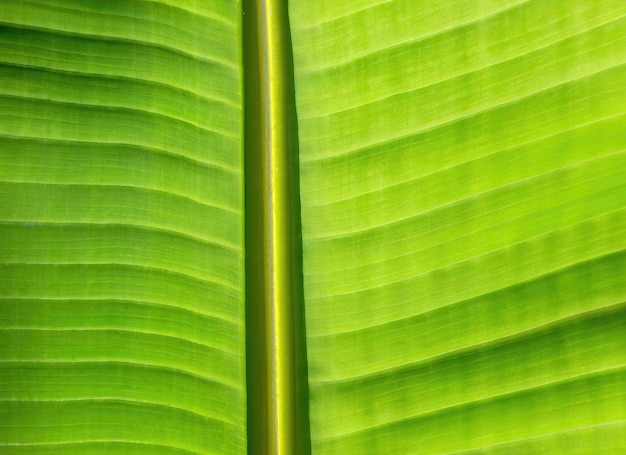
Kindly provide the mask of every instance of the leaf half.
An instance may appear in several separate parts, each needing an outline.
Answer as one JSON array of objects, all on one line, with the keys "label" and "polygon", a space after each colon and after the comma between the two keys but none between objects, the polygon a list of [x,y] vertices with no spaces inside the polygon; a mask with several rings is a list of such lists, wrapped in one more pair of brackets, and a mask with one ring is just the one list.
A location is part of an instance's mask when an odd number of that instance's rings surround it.
[{"label": "leaf half", "polygon": [[242,78],[240,6],[238,2],[142,1],[127,2],[70,0],[5,2],[0,8],[0,301],[0,449],[1,453],[244,453],[246,445],[243,274]]},{"label": "leaf half", "polygon": [[300,148],[304,275],[313,453],[542,453],[622,453],[626,446],[626,369],[626,286],[624,282],[626,235],[626,135],[626,3],[619,1],[583,2],[497,1],[361,1],[351,9],[336,1],[304,2],[290,1]]}]

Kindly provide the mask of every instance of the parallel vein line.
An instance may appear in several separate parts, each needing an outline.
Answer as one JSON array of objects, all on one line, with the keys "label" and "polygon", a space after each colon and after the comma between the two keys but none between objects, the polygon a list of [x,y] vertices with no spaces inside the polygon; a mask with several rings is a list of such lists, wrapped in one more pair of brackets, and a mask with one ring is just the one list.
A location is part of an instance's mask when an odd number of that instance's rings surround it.
[{"label": "parallel vein line", "polygon": [[571,376],[533,386],[520,388],[509,391],[462,402],[457,403],[408,416],[371,426],[364,427],[357,430],[329,435],[320,437],[319,440],[326,440],[339,439],[352,436],[363,433],[381,430],[387,427],[400,423],[420,420],[431,416],[449,411],[478,405],[479,406],[518,395],[536,392],[540,392],[551,389],[557,389],[562,386],[578,382],[583,382],[591,378],[606,376],[624,371],[626,371],[626,365],[619,365],[619,366],[597,370],[588,373]]},{"label": "parallel vein line", "polygon": [[206,57],[190,53],[182,49],[151,41],[144,41],[136,39],[96,34],[78,33],[80,32],[35,26],[22,23],[0,21],[0,26],[27,31],[32,30],[41,33],[52,35],[72,37],[87,39],[104,43],[109,42],[117,42],[151,48],[161,49],[171,53],[191,60],[222,66],[229,69],[237,71],[239,67],[237,63],[222,59],[214,55],[210,57]]},{"label": "parallel vein line", "polygon": [[555,436],[569,434],[582,431],[619,426],[626,426],[626,420],[617,420],[613,421],[590,425],[581,426],[565,430],[553,432],[552,433],[528,437],[510,440],[503,442],[475,447],[469,449],[451,452],[441,455],[461,455],[467,453],[474,453],[478,450],[482,451],[486,449],[518,444],[523,442],[547,439]]},{"label": "parallel vein line", "polygon": [[372,8],[378,7],[378,6],[394,2],[394,0],[381,0],[377,2],[361,8],[355,8],[351,9],[349,13],[340,15],[333,16],[332,18],[322,21],[306,25],[308,26],[293,29],[293,32],[305,30],[323,25],[328,23],[347,18],[348,17],[362,12]]},{"label": "parallel vein line", "polygon": [[129,270],[136,270],[159,273],[171,277],[173,282],[178,278],[185,278],[202,284],[207,285],[225,288],[236,291],[241,291],[241,286],[213,277],[210,279],[193,275],[185,272],[167,269],[160,267],[154,267],[138,264],[111,261],[95,262],[81,262],[73,261],[61,262],[63,261],[55,262],[33,261],[28,262],[22,261],[0,261],[0,265],[6,266],[17,265],[29,265],[44,266],[48,265],[57,266],[92,266],[96,268],[103,266],[119,267]]},{"label": "parallel vein line", "polygon": [[[172,3],[172,0],[148,0],[144,1],[140,0],[135,0],[139,3],[158,4],[156,5],[162,6],[167,5],[168,8],[185,12],[192,16],[196,16],[224,24],[230,26],[234,29],[238,23],[229,18],[216,13],[214,10],[209,9],[205,9],[205,13],[199,12],[196,8],[195,10],[184,8],[180,5],[179,1],[177,5],[175,0]],[[55,5],[51,7],[58,10],[77,11],[81,13],[86,13],[92,16],[117,17],[125,17],[131,19],[136,19],[136,17],[126,15],[109,13],[105,14],[101,14],[92,9],[73,8]],[[39,1],[35,0],[26,2],[38,5],[42,5],[45,7],[50,7],[49,3]],[[163,25],[160,23],[154,23],[157,25]]]},{"label": "parallel vein line", "polygon": [[63,144],[73,146],[89,147],[91,145],[100,147],[104,145],[106,146],[121,147],[127,148],[169,157],[179,160],[185,161],[196,166],[222,171],[234,175],[241,175],[242,171],[241,167],[227,166],[224,162],[210,161],[203,161],[193,157],[173,152],[170,150],[153,148],[145,145],[120,142],[92,141],[57,138],[51,138],[39,136],[32,136],[5,134],[0,134],[0,139],[5,138],[10,140],[23,141],[28,141],[47,144]]},{"label": "parallel vein line", "polygon": [[0,398],[0,403],[6,402],[15,403],[88,403],[115,403],[117,402],[140,406],[146,406],[165,409],[166,411],[171,409],[185,412],[206,420],[220,422],[235,427],[240,427],[237,422],[220,418],[194,410],[172,404],[163,403],[152,401],[110,396],[104,397],[85,397],[63,398],[54,398],[18,399],[12,399]]},{"label": "parallel vein line", "polygon": [[586,319],[590,319],[602,314],[626,310],[626,301],[620,301],[617,303],[607,304],[584,311],[574,312],[546,322],[514,331],[501,336],[482,340],[477,342],[460,346],[412,361],[408,361],[387,367],[347,377],[328,379],[318,379],[311,382],[317,385],[331,387],[338,384],[368,381],[393,376],[398,373],[420,368],[453,357],[488,349],[500,348],[510,343],[532,338]]},{"label": "parallel vein line", "polygon": [[[527,243],[539,238],[548,236],[551,232],[532,237],[521,242],[518,242],[495,249],[457,261],[416,274],[408,277],[386,282],[379,284],[350,291],[338,292],[317,297],[310,297],[311,301],[336,297],[341,296],[357,294],[383,288],[389,286],[414,280],[419,277],[426,276],[435,272],[451,268],[458,265],[474,261],[479,258],[483,258],[498,252],[507,250],[512,246]],[[611,250],[609,254],[623,251],[624,246],[619,245],[617,246],[612,246],[613,250]],[[548,272],[537,275],[542,276]],[[584,263],[584,260],[577,263]]]},{"label": "parallel vein line", "polygon": [[352,200],[365,196],[388,190],[392,188],[397,188],[407,184],[413,183],[425,178],[431,177],[437,174],[446,172],[461,166],[487,159],[499,154],[509,152],[528,145],[538,144],[544,141],[563,134],[572,132],[609,121],[626,117],[623,113],[604,117],[600,117],[591,121],[580,123],[575,126],[561,130],[555,131],[551,133],[513,144],[502,149],[492,150],[452,164],[441,167],[425,173],[412,175],[411,177],[395,181],[391,184],[361,192],[357,194],[325,201],[321,203],[314,204],[307,206],[314,208],[331,206],[335,204]]},{"label": "parallel vein line", "polygon": [[213,208],[236,215],[242,215],[241,210],[236,208],[227,206],[213,201],[209,202],[201,200],[191,195],[170,191],[165,189],[128,184],[105,183],[95,182],[94,183],[46,181],[37,180],[27,181],[22,179],[18,180],[1,179],[0,183],[4,182],[9,183],[33,185],[53,186],[60,187],[87,187],[110,188],[136,190],[144,191],[150,193],[156,193],[170,196],[174,196],[202,206]]},{"label": "parallel vein line", "polygon": [[197,163],[202,166],[209,167],[227,172],[236,175],[240,175],[242,171],[241,167],[235,166],[229,166],[223,162],[213,161],[204,161],[194,157],[180,153],[172,152],[171,150],[155,148],[142,144],[131,143],[100,140],[96,141],[90,141],[38,136],[30,136],[10,134],[0,134],[0,138],[3,137],[18,140],[28,140],[42,142],[53,142],[71,144],[84,145],[89,144],[116,146],[134,148],[148,152],[160,154]]},{"label": "parallel vein line", "polygon": [[169,371],[187,376],[209,382],[215,383],[220,385],[237,391],[241,391],[238,381],[228,381],[223,378],[208,376],[199,372],[164,364],[159,364],[144,362],[121,358],[113,358],[109,359],[82,359],[78,360],[70,359],[0,359],[0,364],[58,364],[62,363],[69,364],[107,364],[138,365],[151,369]]},{"label": "parallel vein line", "polygon": [[596,307],[589,310],[570,313],[555,319],[496,337],[482,340],[474,343],[461,346],[412,361],[401,363],[380,369],[351,376],[329,379],[315,380],[310,382],[317,384],[330,386],[334,384],[349,382],[353,383],[365,381],[374,378],[389,377],[399,372],[413,369],[438,362],[446,358],[477,351],[502,346],[512,342],[531,338],[559,327],[563,327],[578,321],[592,318],[603,313],[623,311],[626,307],[626,301],[621,301],[617,303]]},{"label": "parallel vein line", "polygon": [[[216,20],[221,22],[225,24],[234,26],[238,23],[228,17],[217,13],[213,10],[208,8],[203,9],[203,12],[199,12],[198,9],[204,5],[202,3],[194,2],[194,5],[197,5],[195,9],[191,9],[185,8],[181,6],[179,1],[175,0],[147,0],[146,3],[152,3],[167,4],[170,8],[174,9],[178,9],[185,12],[212,20]],[[205,6],[211,5],[208,2]]]},{"label": "parallel vein line", "polygon": [[209,318],[218,321],[228,323],[234,327],[241,328],[241,322],[239,318],[228,317],[222,313],[212,312],[203,312],[197,311],[191,308],[172,304],[166,304],[157,302],[132,299],[109,298],[103,297],[92,298],[70,297],[53,298],[49,297],[29,297],[10,295],[1,295],[0,302],[4,301],[28,301],[32,300],[50,302],[84,301],[97,302],[107,301],[108,302],[124,302],[142,305],[148,307],[152,306],[179,311],[185,312],[191,315]]},{"label": "parallel vein line", "polygon": [[[342,272],[352,271],[357,270],[366,266],[375,266],[391,262],[397,259],[406,258],[414,256],[418,253],[424,252],[448,244],[452,244],[460,239],[467,238],[468,240],[473,236],[480,233],[488,231],[493,228],[508,224],[516,220],[522,220],[530,214],[524,214],[519,216],[509,217],[505,220],[479,229],[468,231],[464,231],[453,238],[448,238],[445,240],[429,244],[417,249],[412,250],[407,248],[402,254],[394,255],[368,262],[361,260],[355,265],[351,264],[340,268]],[[543,232],[512,243],[508,243],[502,248],[507,248],[511,246],[517,246],[557,232],[567,230],[580,225],[592,222],[614,215],[626,213],[626,208],[622,208],[604,212],[577,222],[559,226],[559,228]],[[339,272],[330,268],[320,272],[311,271],[307,273],[307,277],[313,277],[337,274]],[[562,205],[567,206],[571,205],[571,201],[564,203],[542,208],[551,210],[555,207]],[[606,190],[599,192],[604,194]],[[535,213],[531,211],[531,215]],[[492,252],[497,250],[489,250]]]},{"label": "parallel vein line", "polygon": [[[557,167],[545,172],[536,174],[520,179],[509,182],[505,184],[449,201],[409,215],[398,218],[379,224],[372,225],[365,228],[352,231],[336,232],[319,236],[307,236],[305,241],[315,241],[346,237],[373,230],[389,227],[406,221],[415,219],[424,215],[430,213],[454,206],[467,201],[480,198],[486,195],[506,189],[557,173],[567,169],[571,169],[583,166],[601,160],[620,156],[626,154],[626,150],[621,150],[613,152]],[[594,175],[583,181],[586,182],[591,182],[595,180],[599,180],[605,176]],[[556,193],[563,190],[561,188],[550,192],[542,192],[543,195]],[[577,185],[581,184],[581,179],[573,183]],[[611,169],[610,172],[619,172],[619,170]]]},{"label": "parallel vein line", "polygon": [[[153,84],[157,86],[167,87],[179,91],[186,92],[205,100],[218,102],[240,110],[242,107],[237,101],[217,95],[215,92],[209,93],[194,92],[187,89],[183,86],[176,85],[160,81],[153,77],[149,79],[144,77],[138,78],[121,74],[111,74],[103,72],[90,72],[75,70],[59,68],[52,66],[24,64],[19,62],[5,61],[1,63],[6,66],[12,66],[37,70],[55,72],[77,76],[109,78],[122,81],[126,80],[146,84]],[[63,63],[62,60],[50,58],[40,57],[39,62],[58,63]],[[8,54],[3,57],[8,60]]]},{"label": "parallel vein line", "polygon": [[42,227],[48,226],[61,227],[78,228],[86,226],[111,227],[117,227],[128,228],[151,232],[158,232],[200,243],[206,245],[219,247],[233,252],[242,253],[242,246],[218,237],[201,237],[185,232],[179,231],[143,224],[135,224],[115,222],[74,222],[44,221],[14,220],[2,220],[0,225],[7,224],[20,226],[26,225]]},{"label": "parallel vein line", "polygon": [[[144,115],[146,116],[141,116],[141,120],[135,124],[132,125],[133,133],[138,130],[140,130],[144,127],[154,127],[156,126],[163,127],[163,125],[153,120],[152,116]],[[53,122],[62,123],[68,127],[79,125],[88,125],[85,123],[79,123],[74,120],[70,120],[55,118]],[[50,117],[40,117],[35,114],[31,114],[26,116],[29,120],[35,120],[41,122],[50,122]],[[105,110],[112,114],[122,109],[110,108],[98,108],[100,111]],[[169,129],[175,133],[181,133],[180,125],[175,125],[174,127]],[[46,104],[56,104],[63,108],[68,106],[63,103],[46,101]],[[16,97],[4,95],[0,95],[0,100],[7,99],[16,99]],[[29,112],[34,112],[38,110],[30,106],[22,111]],[[226,142],[237,137],[235,136],[229,137],[227,136],[222,136]],[[81,105],[79,106],[88,110],[91,107],[96,107],[93,105]],[[128,112],[143,112],[137,110],[129,109],[123,109]],[[205,134],[209,133],[219,135],[221,134],[210,131],[204,130]],[[172,119],[169,117],[159,116],[164,119]],[[28,100],[37,102],[39,100],[33,99]],[[176,134],[173,134],[169,137],[176,137]],[[18,114],[15,117],[22,116]],[[198,131],[198,133],[202,133],[202,131]],[[99,139],[98,143],[102,143]],[[221,166],[226,166],[226,163]],[[183,122],[178,123],[183,124]],[[201,128],[193,127],[199,129]]]},{"label": "parallel vein line", "polygon": [[157,88],[168,88],[199,99],[211,102],[216,102],[241,111],[243,106],[226,98],[218,96],[214,93],[210,93],[202,94],[198,92],[192,91],[184,87],[153,80],[128,76],[102,73],[87,72],[42,66],[29,65],[20,63],[4,61],[0,63],[0,67],[12,67],[38,71],[47,72],[75,77],[82,77],[86,79],[92,79],[99,78],[109,80],[124,82],[132,82],[138,84],[156,87]]},{"label": "parallel vein line", "polygon": [[[354,329],[340,330],[333,330],[332,332],[316,333],[309,332],[308,338],[327,336],[332,336],[336,334],[344,334],[366,330],[391,324],[427,314],[434,311],[474,299],[478,297],[504,291],[523,284],[528,284],[543,278],[557,275],[573,268],[599,261],[615,256],[621,256],[626,250],[622,249],[617,250],[562,265],[554,269],[547,270],[527,278],[515,281],[515,282],[486,291],[479,294],[458,300],[424,311],[412,314],[408,316],[387,320],[378,324],[362,325],[358,328]],[[314,298],[309,300],[316,300]],[[422,275],[430,273],[428,272]]]},{"label": "parallel vein line", "polygon": [[[162,267],[150,266],[137,263],[108,261],[96,262],[66,261],[26,261],[4,260],[0,259],[0,265],[7,266],[15,265],[56,266],[84,266],[88,267],[111,266],[117,266],[129,269],[135,269],[150,272],[161,273],[194,280],[208,285],[225,288],[237,291],[241,291],[241,285],[213,276],[202,275],[197,273],[192,274],[189,270],[185,271]],[[175,264],[173,261],[169,264]]]},{"label": "parallel vein line", "polygon": [[[170,9],[183,11],[193,16],[197,16],[211,20],[215,20],[225,24],[235,26],[237,23],[228,17],[217,13],[215,10],[208,8],[202,8],[202,13],[198,10],[204,5],[200,4],[195,8],[191,9],[181,6],[181,1],[173,0],[134,0],[138,3],[165,5]],[[44,6],[49,7],[49,3],[38,1],[29,1],[37,6],[43,4]],[[90,10],[77,9],[80,11],[84,11],[90,14],[94,14],[94,12]],[[70,9],[66,7],[54,6],[54,8],[61,9]]]},{"label": "parallel vein line", "polygon": [[333,115],[345,113],[377,104],[398,97],[405,96],[409,96],[425,89],[431,88],[437,85],[450,82],[499,65],[511,63],[512,61],[521,60],[531,55],[542,51],[571,39],[582,36],[588,33],[612,23],[622,20],[626,15],[617,17],[574,34],[566,36],[531,50],[516,54],[511,56],[486,65],[480,66],[464,72],[460,72],[437,80],[430,83],[411,88],[406,90],[398,91],[375,98],[359,104],[352,105],[346,108],[329,111],[325,111],[321,114],[309,116],[298,116],[302,120],[312,120],[318,118],[324,118]]},{"label": "parallel vein line", "polygon": [[116,332],[128,334],[137,334],[161,337],[182,341],[225,354],[232,355],[238,355],[240,350],[234,349],[228,349],[204,342],[203,341],[180,336],[169,333],[148,330],[144,330],[116,327],[112,326],[108,327],[43,327],[21,326],[0,326],[0,332],[24,331],[43,332]]},{"label": "parallel vein line", "polygon": [[152,117],[168,121],[177,122],[195,128],[200,131],[225,137],[231,139],[235,139],[239,138],[239,133],[215,128],[212,129],[195,122],[178,117],[154,111],[132,107],[119,105],[105,104],[87,103],[52,99],[50,98],[43,98],[10,94],[0,94],[0,98],[18,100],[23,100],[31,102],[39,103],[43,105],[52,104],[64,107],[64,106],[84,108],[88,109],[93,108],[99,110],[111,112],[115,112],[119,111],[131,113],[135,113],[141,115],[145,114],[146,118]]},{"label": "parallel vein line", "polygon": [[431,122],[426,124],[419,129],[408,132],[400,132],[394,136],[379,141],[361,144],[353,148],[342,150],[332,155],[324,156],[314,156],[307,159],[306,154],[301,157],[300,162],[304,164],[323,161],[356,154],[370,148],[378,147],[403,139],[417,137],[422,135],[428,132],[442,127],[449,128],[456,123],[480,115],[494,112],[502,108],[511,106],[538,95],[547,93],[556,89],[561,89],[570,84],[616,70],[622,70],[625,66],[623,61],[612,66],[595,71],[566,80],[561,80],[556,84],[533,91],[528,91],[522,96],[506,100],[499,103],[492,103],[486,106],[464,112],[460,115],[435,122]]},{"label": "parallel vein line", "polygon": [[207,455],[200,452],[192,451],[192,450],[177,446],[160,444],[143,441],[128,440],[120,439],[92,439],[88,440],[67,441],[43,442],[0,442],[0,447],[42,447],[49,446],[53,447],[58,446],[65,446],[91,444],[106,443],[128,444],[162,448],[164,447],[179,450],[192,455]]},{"label": "parallel vein line", "polygon": [[[352,63],[389,50],[395,50],[406,45],[410,45],[425,41],[450,32],[461,30],[468,27],[494,18],[504,13],[517,8],[530,2],[530,0],[522,0],[522,1],[497,9],[490,13],[485,15],[476,17],[468,21],[443,28],[431,33],[414,37],[397,42],[387,46],[364,52],[354,52],[349,59],[337,61],[327,65],[305,66],[301,69],[302,72],[311,74],[337,68],[337,67],[346,66]],[[382,40],[379,42],[386,42]]]}]

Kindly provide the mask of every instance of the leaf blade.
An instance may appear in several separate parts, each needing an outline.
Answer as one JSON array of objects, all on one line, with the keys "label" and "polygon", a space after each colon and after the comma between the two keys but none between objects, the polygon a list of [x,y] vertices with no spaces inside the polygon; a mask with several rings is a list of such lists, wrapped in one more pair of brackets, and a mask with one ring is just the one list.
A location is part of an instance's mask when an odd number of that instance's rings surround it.
[{"label": "leaf blade", "polygon": [[215,3],[210,7],[184,2],[77,2],[72,0],[26,1],[0,6],[0,46],[2,50],[0,112],[1,207],[0,360],[0,447],[13,453],[181,453],[242,453],[246,447],[246,418],[243,253],[242,75],[239,2]]},{"label": "leaf blade", "polygon": [[336,5],[290,2],[300,146],[305,301],[307,322],[312,444],[314,453],[474,453],[531,449],[537,452],[614,453],[624,442],[616,437],[624,423],[623,351],[624,281],[624,153],[624,4],[608,1],[600,11],[590,4],[551,3],[549,10],[539,2],[450,2],[378,2],[350,15],[338,14]]}]

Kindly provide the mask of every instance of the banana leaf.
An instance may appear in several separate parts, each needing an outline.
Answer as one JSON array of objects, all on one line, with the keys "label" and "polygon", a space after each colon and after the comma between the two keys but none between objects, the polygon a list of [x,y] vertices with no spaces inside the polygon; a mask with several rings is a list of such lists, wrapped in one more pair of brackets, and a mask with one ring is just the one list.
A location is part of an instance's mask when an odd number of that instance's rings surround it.
[{"label": "banana leaf", "polygon": [[[299,263],[290,265],[303,288],[303,302],[293,302],[305,317],[307,404],[295,403],[311,447],[299,446],[289,453],[338,454],[623,454],[626,449],[626,5],[623,1],[453,0],[263,1],[259,7],[288,7],[288,13],[267,16],[291,33],[273,59],[244,59],[272,41],[244,41],[247,9],[239,0],[17,0],[0,4],[0,454],[200,454],[271,453],[258,442],[268,430],[267,397],[254,397],[251,391],[275,380],[254,346],[257,288],[245,287],[263,250],[247,243],[267,187],[250,199],[244,195],[262,181],[248,157],[265,136],[249,132],[265,95],[244,81],[254,72],[287,68],[290,97],[276,98],[298,142],[290,152],[299,172],[293,179],[300,205],[281,206],[276,217],[296,220]],[[281,172],[280,163],[269,163],[270,177]]]}]

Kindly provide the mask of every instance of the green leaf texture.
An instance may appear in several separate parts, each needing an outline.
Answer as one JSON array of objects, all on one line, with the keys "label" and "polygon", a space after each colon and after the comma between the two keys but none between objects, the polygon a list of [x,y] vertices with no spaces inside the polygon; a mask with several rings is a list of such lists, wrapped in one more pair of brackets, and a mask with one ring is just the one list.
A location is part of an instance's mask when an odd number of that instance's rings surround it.
[{"label": "green leaf texture", "polygon": [[626,449],[626,5],[625,1],[465,0],[417,1],[413,0],[291,1],[290,5],[300,149],[305,301],[313,454],[482,454],[624,454]]},{"label": "green leaf texture", "polygon": [[0,4],[0,335],[0,454],[211,454],[246,452],[243,277],[243,206],[241,16],[239,1],[148,0],[17,0]]}]

